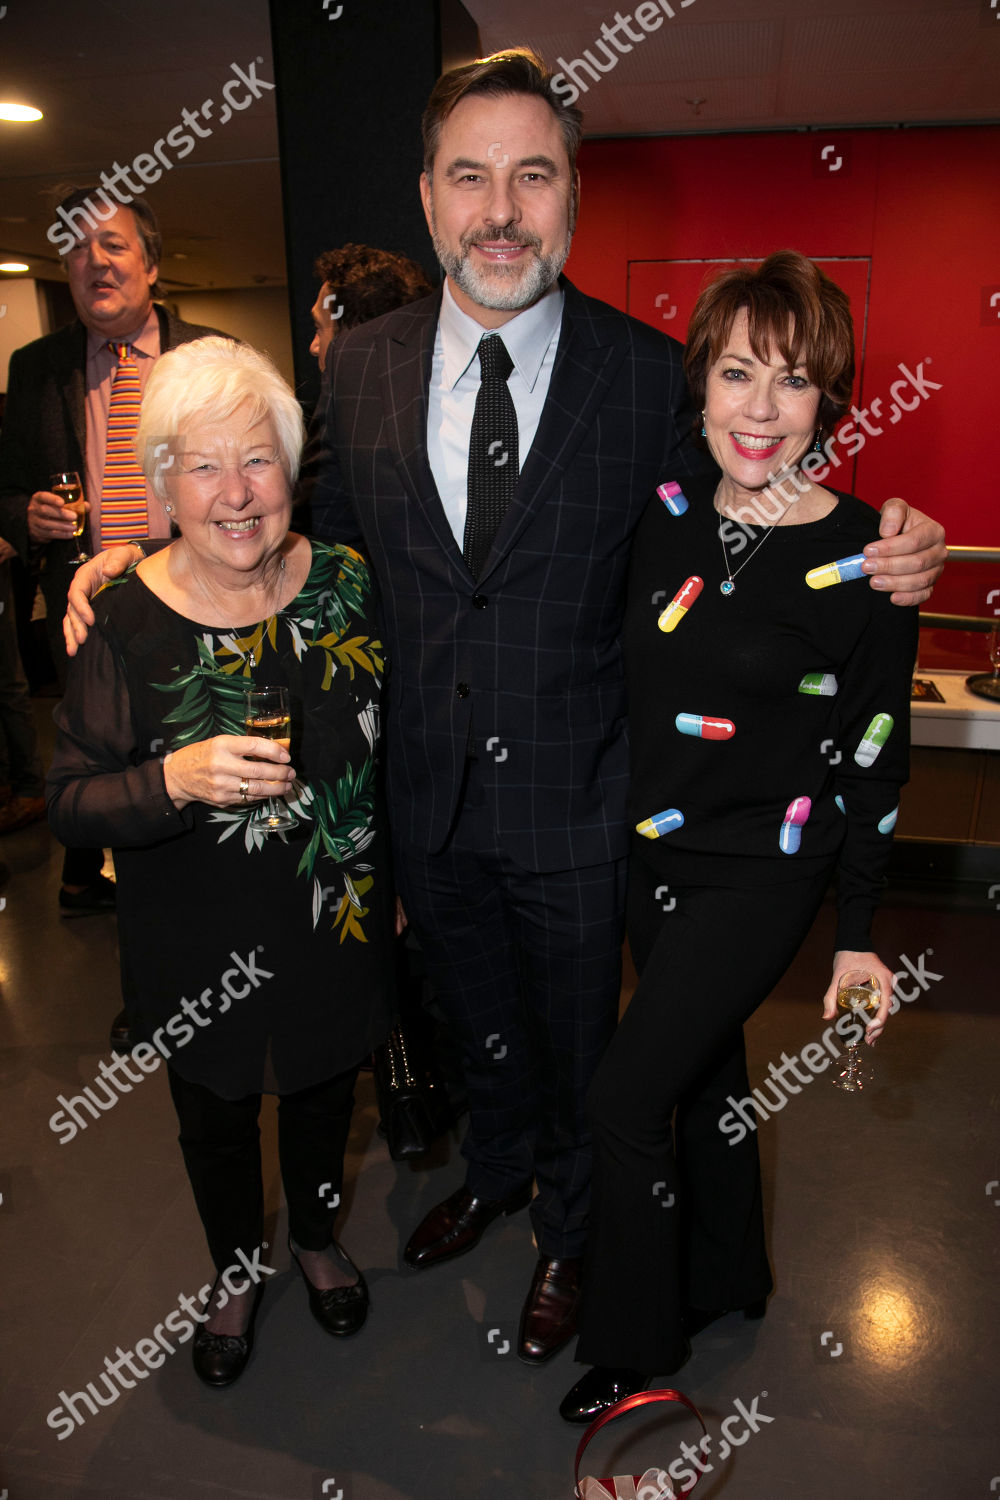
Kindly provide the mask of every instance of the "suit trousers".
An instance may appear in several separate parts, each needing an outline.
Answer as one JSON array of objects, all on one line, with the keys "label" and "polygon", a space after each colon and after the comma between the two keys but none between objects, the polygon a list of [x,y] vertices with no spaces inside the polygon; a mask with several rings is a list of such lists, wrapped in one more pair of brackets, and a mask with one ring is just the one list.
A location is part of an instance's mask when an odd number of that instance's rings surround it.
[{"label": "suit trousers", "polygon": [[[206,1087],[184,1079],[168,1064],[169,1086],[180,1125],[179,1142],[213,1262],[219,1272],[237,1263],[237,1249],[250,1256],[263,1241],[263,1192],[258,1118],[262,1096],[258,1092],[237,1100],[225,1100]],[[329,1205],[342,1189],[344,1156],[353,1105],[357,1066],[307,1089],[278,1096],[279,1161],[287,1205],[290,1235],[299,1247],[309,1250],[324,1250],[331,1242],[338,1207]]]},{"label": "suit trousers", "polygon": [[[65,613],[68,589],[73,577],[73,570],[64,560],[65,555],[72,555],[75,549],[63,544],[46,548],[45,564],[40,575],[40,584],[46,607],[46,633],[60,689],[65,690],[68,660],[62,629],[62,620]],[[64,886],[90,886],[99,879],[104,861],[103,848],[64,846],[64,857],[61,881]]]},{"label": "suit trousers", "polygon": [[720,1115],[750,1093],[742,1026],[784,973],[807,935],[823,899],[830,872],[796,882],[761,888],[669,886],[672,909],[664,911],[662,878],[636,855],[629,866],[628,935],[640,981],[591,1086],[587,1103],[594,1144],[594,1184],[577,1357],[581,1362],[670,1374],[682,1359],[681,1309],[685,1302],[703,1308],[740,1308],[769,1294],[772,1284],[765,1243],[757,1133],[749,1130],[739,1142],[719,1128]]},{"label": "suit trousers", "polygon": [[456,822],[445,848],[435,855],[397,843],[396,874],[401,899],[421,945],[432,990],[461,1048],[469,1105],[469,1123],[462,1151],[467,1161],[467,1187],[474,1196],[497,1200],[536,1180],[538,1190],[530,1211],[540,1254],[550,1257],[582,1255],[589,1204],[590,1146],[584,1104],[587,1086],[613,1032],[618,1012],[624,899],[624,860],[578,869],[542,873],[521,869],[502,849],[476,760],[470,758]]},{"label": "suit trousers", "polygon": [[36,732],[29,691],[20,658],[14,609],[10,561],[0,563],[0,780],[9,781],[13,796],[37,798],[44,794],[44,779],[36,742]]}]

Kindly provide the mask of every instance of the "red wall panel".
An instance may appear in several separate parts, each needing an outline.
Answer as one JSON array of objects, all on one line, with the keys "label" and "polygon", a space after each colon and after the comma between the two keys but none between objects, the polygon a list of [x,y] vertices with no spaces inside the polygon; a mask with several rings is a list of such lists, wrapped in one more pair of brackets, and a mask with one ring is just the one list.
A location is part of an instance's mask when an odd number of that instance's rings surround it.
[{"label": "red wall panel", "polygon": [[[788,246],[825,262],[838,256],[871,260],[865,361],[859,375],[860,406],[881,400],[884,420],[870,419],[882,432],[869,438],[856,460],[856,491],[875,505],[897,492],[944,521],[952,543],[1000,546],[1000,508],[997,482],[1000,378],[1000,303],[990,309],[990,290],[1000,290],[1000,128],[996,127],[791,133],[589,142],[581,149],[582,207],[568,274],[584,290],[628,310],[630,271],[645,277],[637,262],[752,259]],[[956,565],[935,596],[935,606],[987,612],[978,579],[971,594]],[[644,285],[637,313],[682,340],[684,315],[665,323]],[[891,420],[893,384],[902,403],[914,405]],[[922,398],[901,367],[923,382]]]}]

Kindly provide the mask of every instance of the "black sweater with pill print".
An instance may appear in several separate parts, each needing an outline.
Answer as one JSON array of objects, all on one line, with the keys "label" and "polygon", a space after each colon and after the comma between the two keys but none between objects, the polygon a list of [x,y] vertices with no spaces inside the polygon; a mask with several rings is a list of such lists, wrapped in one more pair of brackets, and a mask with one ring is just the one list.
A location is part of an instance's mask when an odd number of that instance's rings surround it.
[{"label": "black sweater with pill print", "polygon": [[[851,567],[827,566],[857,556],[878,534],[878,513],[853,496],[837,493],[837,506],[821,521],[748,531],[713,510],[714,480],[680,478],[681,492],[652,500],[635,534],[625,635],[632,768],[629,813],[636,853],[674,884],[776,885],[830,868],[838,882],[837,950],[868,951],[872,918],[888,861],[899,793],[908,776],[910,689],[918,632],[917,609],[894,606]],[[723,548],[734,583],[728,595],[719,587],[728,580]]]}]

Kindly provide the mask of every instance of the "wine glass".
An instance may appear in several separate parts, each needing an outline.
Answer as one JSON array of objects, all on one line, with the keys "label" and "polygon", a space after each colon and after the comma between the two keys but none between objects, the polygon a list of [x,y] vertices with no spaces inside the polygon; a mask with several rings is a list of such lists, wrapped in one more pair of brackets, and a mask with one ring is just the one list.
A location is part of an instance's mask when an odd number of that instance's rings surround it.
[{"label": "wine glass", "polygon": [[[842,1011],[855,1014],[858,1024],[863,1024],[865,1014],[872,1016],[877,1012],[881,998],[880,983],[876,976],[863,969],[846,970],[838,978],[837,1008]],[[874,1068],[865,1062],[860,1042],[854,1042],[848,1048],[845,1066],[832,1081],[835,1087],[848,1092],[858,1092],[874,1080]]]},{"label": "wine glass", "polygon": [[989,651],[990,659],[993,669],[993,674],[990,680],[982,682],[980,690],[991,697],[1000,699],[1000,620],[995,620],[989,636]]},{"label": "wine glass", "polygon": [[[50,490],[58,496],[64,505],[72,509],[76,517],[73,535],[76,540],[82,537],[86,521],[85,499],[80,477],[77,471],[61,471],[50,475]],[[90,556],[81,549],[76,557],[69,559],[70,564],[75,566],[88,561]]]},{"label": "wine glass", "polygon": [[[288,689],[283,686],[270,687],[246,690],[244,720],[247,734],[274,741],[290,750],[290,711]],[[254,819],[255,827],[262,833],[285,832],[297,826],[297,820],[281,798],[271,797],[260,808]]]}]

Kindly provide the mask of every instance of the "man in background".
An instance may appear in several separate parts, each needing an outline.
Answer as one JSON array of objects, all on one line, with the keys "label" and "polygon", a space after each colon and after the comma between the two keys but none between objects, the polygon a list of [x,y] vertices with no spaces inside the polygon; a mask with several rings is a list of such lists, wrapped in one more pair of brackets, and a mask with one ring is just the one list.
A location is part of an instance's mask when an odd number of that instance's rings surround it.
[{"label": "man in background", "polygon": [[324,252],[315,262],[315,271],[322,284],[311,314],[316,331],[309,351],[319,362],[321,374],[325,367],[327,352],[338,330],[345,331],[431,293],[434,289],[422,267],[404,255],[349,242],[341,248]]},{"label": "man in background", "polygon": [[[6,410],[0,441],[0,535],[26,560],[30,547],[41,549],[41,585],[46,604],[49,643],[61,686],[65,682],[66,654],[60,626],[78,548],[94,552],[124,537],[168,534],[161,505],[152,504],[134,455],[128,454],[147,378],[161,352],[218,330],[185,323],[154,304],[162,242],[155,215],[142,198],[98,216],[99,188],[74,189],[59,205],[78,238],[63,260],[77,316],[74,322],[15,351],[10,361]],[[59,910],[66,917],[87,916],[115,910],[114,883],[102,874],[103,849],[65,849]],[[75,516],[49,487],[52,473],[70,470],[80,473],[90,525],[74,543]],[[116,1018],[111,1044],[124,1041],[123,1017]]]}]

